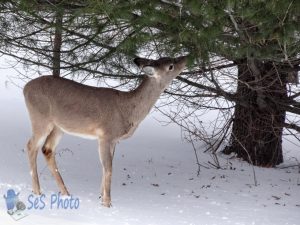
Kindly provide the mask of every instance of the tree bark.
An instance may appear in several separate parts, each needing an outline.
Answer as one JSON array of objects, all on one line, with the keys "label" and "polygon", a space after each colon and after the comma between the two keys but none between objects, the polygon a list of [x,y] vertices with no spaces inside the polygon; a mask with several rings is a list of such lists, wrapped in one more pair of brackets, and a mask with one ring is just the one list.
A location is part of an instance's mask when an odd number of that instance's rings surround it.
[{"label": "tree bark", "polygon": [[60,69],[61,55],[62,37],[62,28],[63,16],[63,12],[62,10],[58,10],[56,13],[55,24],[55,34],[54,38],[53,57],[53,76],[55,77],[59,77],[60,75]]},{"label": "tree bark", "polygon": [[236,153],[238,157],[243,159],[254,165],[266,167],[273,167],[283,162],[282,147],[282,136],[286,111],[277,103],[287,98],[286,80],[284,74],[279,74],[279,69],[275,67],[274,63],[268,62],[250,61],[245,59],[238,62],[238,84],[236,96],[237,99],[235,109],[231,136],[229,145],[225,147],[224,154]]}]

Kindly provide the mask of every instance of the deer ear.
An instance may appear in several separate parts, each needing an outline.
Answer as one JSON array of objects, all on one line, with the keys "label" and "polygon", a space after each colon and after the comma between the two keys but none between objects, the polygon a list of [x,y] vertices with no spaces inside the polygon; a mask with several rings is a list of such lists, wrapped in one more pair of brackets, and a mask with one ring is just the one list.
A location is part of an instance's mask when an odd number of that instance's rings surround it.
[{"label": "deer ear", "polygon": [[137,66],[141,68],[147,65],[151,65],[151,63],[152,61],[147,59],[141,58],[136,58],[135,57],[134,62]]},{"label": "deer ear", "polygon": [[154,67],[150,66],[146,66],[142,68],[142,71],[147,75],[154,75],[155,71]]},{"label": "deer ear", "polygon": [[136,58],[133,60],[135,64],[139,67],[140,67],[140,58]]}]

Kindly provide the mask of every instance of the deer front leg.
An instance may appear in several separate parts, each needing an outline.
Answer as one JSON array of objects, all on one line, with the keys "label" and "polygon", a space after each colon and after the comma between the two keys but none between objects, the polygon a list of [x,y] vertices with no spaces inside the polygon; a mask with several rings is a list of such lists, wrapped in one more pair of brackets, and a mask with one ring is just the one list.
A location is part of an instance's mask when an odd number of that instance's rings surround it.
[{"label": "deer front leg", "polygon": [[30,170],[30,173],[32,177],[32,183],[33,193],[39,195],[41,194],[39,181],[37,169],[37,157],[38,151],[45,140],[47,136],[47,134],[46,133],[42,134],[43,133],[35,132],[37,133],[33,135],[28,142],[27,147],[28,154],[31,172]]},{"label": "deer front leg", "polygon": [[41,143],[44,141],[45,137],[40,137],[40,139],[37,138],[33,136],[28,142],[27,147],[28,154],[30,167],[30,174],[32,178],[32,187],[33,193],[39,195],[41,194],[40,190],[40,186],[37,169],[37,156],[40,145],[41,146],[40,142]]},{"label": "deer front leg", "polygon": [[111,205],[111,189],[112,169],[112,165],[113,155],[115,147],[115,142],[111,140],[101,140],[100,143],[99,149],[100,159],[102,164],[103,172],[101,186],[101,190],[102,202],[103,206],[108,207],[112,206]]}]

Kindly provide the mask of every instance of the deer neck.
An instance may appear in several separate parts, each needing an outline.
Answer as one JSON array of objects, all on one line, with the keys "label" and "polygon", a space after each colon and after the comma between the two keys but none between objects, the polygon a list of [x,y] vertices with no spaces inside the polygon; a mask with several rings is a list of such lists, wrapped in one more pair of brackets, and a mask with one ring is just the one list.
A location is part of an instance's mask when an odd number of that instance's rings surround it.
[{"label": "deer neck", "polygon": [[134,121],[132,122],[137,122],[137,123],[144,119],[154,105],[158,99],[160,95],[164,90],[165,86],[161,85],[159,81],[156,78],[152,77],[145,76],[145,77],[138,87],[134,90],[130,92],[129,91],[129,96],[128,103],[129,107],[130,107],[128,111],[129,115],[128,116]]}]

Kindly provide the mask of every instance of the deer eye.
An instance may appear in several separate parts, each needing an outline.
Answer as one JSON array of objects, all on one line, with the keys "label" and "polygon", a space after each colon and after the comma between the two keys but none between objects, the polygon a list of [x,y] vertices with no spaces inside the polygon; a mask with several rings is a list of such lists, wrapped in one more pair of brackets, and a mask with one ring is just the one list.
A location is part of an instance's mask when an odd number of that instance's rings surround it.
[{"label": "deer eye", "polygon": [[174,65],[172,64],[169,66],[169,70],[172,71],[174,69]]}]

